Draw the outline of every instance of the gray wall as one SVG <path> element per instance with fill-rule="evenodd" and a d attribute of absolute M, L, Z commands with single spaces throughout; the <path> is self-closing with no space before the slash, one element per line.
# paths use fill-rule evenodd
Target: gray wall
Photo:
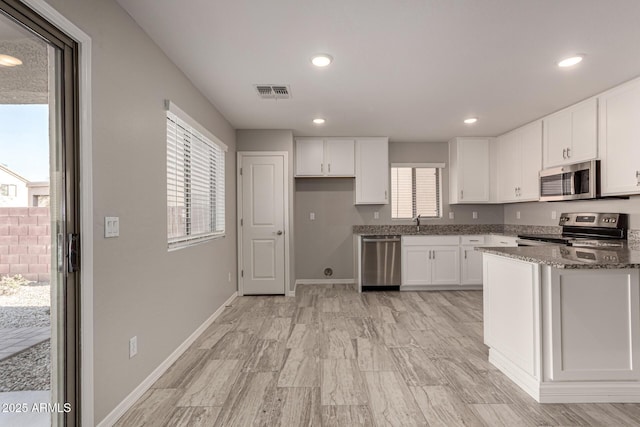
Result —
<path fill-rule="evenodd" d="M 410 224 L 410 221 L 391 220 L 391 205 L 354 206 L 354 179 L 340 178 L 297 178 L 295 186 L 296 271 L 296 279 L 324 279 L 323 269 L 330 267 L 334 270 L 333 278 L 342 279 L 352 279 L 354 266 L 352 224 Z M 448 171 L 446 167 L 442 174 L 443 218 L 424 220 L 428 224 L 501 224 L 503 220 L 503 205 L 459 205 L 449 206 L 448 201 Z M 391 142 L 389 146 L 389 158 L 391 163 L 410 162 L 441 162 L 448 163 L 448 143 L 419 143 Z M 478 211 L 478 219 L 472 219 L 472 211 Z M 450 211 L 454 211 L 455 219 L 450 220 L 448 216 Z M 309 217 L 310 212 L 315 212 L 315 220 L 311 221 Z M 375 211 L 379 212 L 379 219 L 374 219 Z"/>
<path fill-rule="evenodd" d="M 92 38 L 92 97 L 94 240 L 94 268 L 95 419 L 98 423 L 137 386 L 232 295 L 236 288 L 235 133 L 230 125 L 137 25 L 115 1 L 49 0 L 50 4 Z M 227 234 L 225 238 L 167 253 L 166 188 L 166 119 L 163 102 L 170 99 L 228 145 L 226 203 Z M 120 216 L 120 238 L 103 239 L 103 216 Z M 138 355 L 131 360 L 128 356 L 128 341 L 134 335 L 138 337 Z"/>
<path fill-rule="evenodd" d="M 295 266 L 296 258 L 295 254 L 294 211 L 295 198 L 294 185 L 294 150 L 293 133 L 289 130 L 239 130 L 236 132 L 237 144 L 237 151 L 284 151 L 288 153 L 289 183 L 289 225 L 290 265 L 288 289 L 293 290 L 295 281 Z"/>
<path fill-rule="evenodd" d="M 619 212 L 629 214 L 630 229 L 640 229 L 640 196 L 633 196 L 629 199 L 605 199 L 586 201 L 558 202 L 537 202 L 510 204 L 504 205 L 504 219 L 506 224 L 547 225 L 558 225 L 558 219 L 552 219 L 551 216 L 552 211 L 556 211 L 558 218 L 562 212 Z M 516 219 L 518 210 L 520 213 L 520 219 Z"/>

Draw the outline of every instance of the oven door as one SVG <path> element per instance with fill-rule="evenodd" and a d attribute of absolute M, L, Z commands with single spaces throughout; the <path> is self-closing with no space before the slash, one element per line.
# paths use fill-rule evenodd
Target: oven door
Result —
<path fill-rule="evenodd" d="M 599 191 L 599 161 L 593 160 L 591 161 L 549 169 L 544 170 L 540 172 L 540 201 L 558 201 L 567 200 L 590 199 L 597 198 Z"/>

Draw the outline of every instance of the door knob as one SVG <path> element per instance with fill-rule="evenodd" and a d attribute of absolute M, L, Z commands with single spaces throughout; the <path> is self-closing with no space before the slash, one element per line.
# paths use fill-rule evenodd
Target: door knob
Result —
<path fill-rule="evenodd" d="M 283 231 L 282 230 L 278 230 L 276 234 L 278 235 L 282 235 L 283 233 Z"/>

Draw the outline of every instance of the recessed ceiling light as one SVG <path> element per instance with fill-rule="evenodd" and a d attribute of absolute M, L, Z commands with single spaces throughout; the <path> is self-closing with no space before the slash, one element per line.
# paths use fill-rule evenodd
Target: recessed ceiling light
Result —
<path fill-rule="evenodd" d="M 584 56 L 585 55 L 576 55 L 562 60 L 557 63 L 558 66 L 564 68 L 573 66 L 579 63 L 583 60 Z"/>
<path fill-rule="evenodd" d="M 464 123 L 467 124 L 473 124 L 477 122 L 478 120 L 477 118 L 473 117 L 472 118 L 468 118 L 464 120 Z"/>
<path fill-rule="evenodd" d="M 23 62 L 19 59 L 8 55 L 0 54 L 0 66 L 11 67 L 12 67 L 23 64 L 21 63 Z"/>
<path fill-rule="evenodd" d="M 325 123 L 325 119 L 321 118 L 315 118 L 317 119 L 313 119 L 313 123 L 318 125 L 323 124 Z"/>
<path fill-rule="evenodd" d="M 332 56 L 331 56 L 327 54 L 315 54 L 311 59 L 312 64 L 318 67 L 325 67 L 331 64 L 332 60 L 333 60 Z"/>

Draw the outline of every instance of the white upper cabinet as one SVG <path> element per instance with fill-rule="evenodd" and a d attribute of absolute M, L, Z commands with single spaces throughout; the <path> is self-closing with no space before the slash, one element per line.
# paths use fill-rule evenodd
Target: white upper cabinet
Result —
<path fill-rule="evenodd" d="M 553 114 L 543 119 L 544 128 L 543 145 L 543 164 L 545 168 L 591 160 L 597 158 L 597 98 L 592 98 Z"/>
<path fill-rule="evenodd" d="M 449 141 L 449 204 L 473 203 L 485 203 L 490 201 L 490 138 L 476 138 L 458 137 Z"/>
<path fill-rule="evenodd" d="M 355 168 L 354 159 L 354 139 L 324 138 L 300 138 L 296 140 L 296 177 L 353 177 Z"/>
<path fill-rule="evenodd" d="M 599 96 L 599 148 L 601 161 L 602 195 L 623 195 L 640 193 L 640 78 L 611 90 Z"/>
<path fill-rule="evenodd" d="M 376 138 L 356 138 L 355 161 L 355 173 L 356 177 L 355 182 L 355 204 L 389 204 L 389 178 L 390 176 L 388 146 L 388 138 L 384 137 Z"/>
<path fill-rule="evenodd" d="M 301 139 L 296 141 L 296 176 L 322 176 L 324 169 L 324 139 Z"/>
<path fill-rule="evenodd" d="M 515 202 L 534 201 L 539 199 L 539 172 L 542 166 L 542 121 L 536 121 L 501 136 L 497 138 L 497 162 L 498 202 Z"/>

